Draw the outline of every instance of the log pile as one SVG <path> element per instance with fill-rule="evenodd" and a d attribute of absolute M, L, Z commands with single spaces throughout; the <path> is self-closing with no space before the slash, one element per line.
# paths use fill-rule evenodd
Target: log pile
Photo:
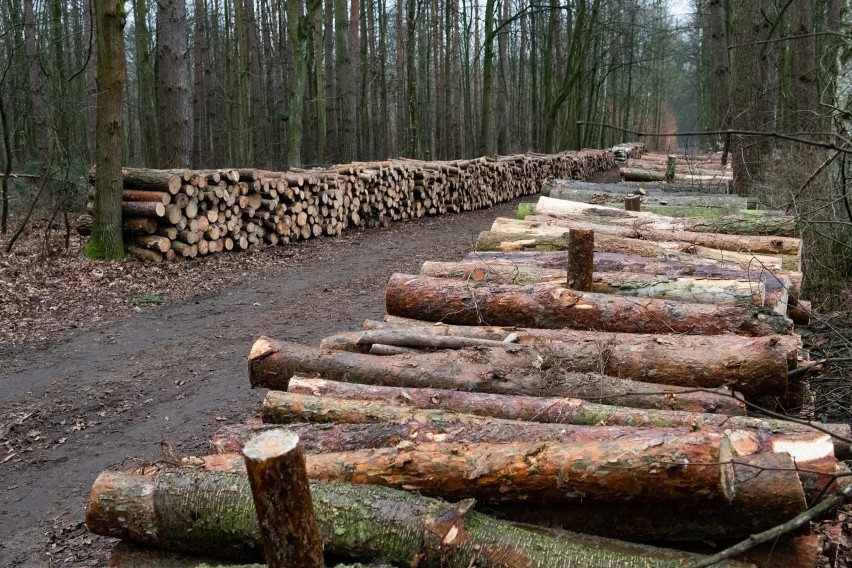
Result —
<path fill-rule="evenodd" d="M 698 186 L 715 186 L 723 188 L 727 193 L 727 188 L 732 179 L 731 166 L 724 167 L 710 161 L 697 159 L 691 156 L 647 154 L 639 160 L 634 160 L 629 166 L 621 167 L 619 171 L 623 180 L 627 181 L 650 182 L 675 182 Z"/>
<path fill-rule="evenodd" d="M 393 221 L 474 210 L 538 192 L 545 181 L 555 178 L 584 179 L 592 173 L 613 167 L 611 152 L 587 150 L 550 155 L 529 154 L 440 162 L 428 162 L 406 159 L 339 165 L 324 169 L 277 172 L 254 169 L 186 170 L 153 170 L 124 168 L 123 214 L 128 250 L 151 261 L 176 260 L 225 251 L 238 251 L 262 244 L 277 245 L 314 237 L 339 235 L 348 228 L 383 226 Z"/>
<path fill-rule="evenodd" d="M 612 148 L 612 153 L 615 159 L 616 164 L 619 165 L 626 164 L 629 159 L 636 159 L 641 158 L 645 151 L 645 143 L 630 142 L 628 143 L 622 143 L 617 145 Z"/>
<path fill-rule="evenodd" d="M 843 460 L 850 455 L 851 426 L 811 422 L 807 410 L 807 355 L 786 314 L 791 304 L 799 305 L 800 275 L 778 269 L 749 272 L 739 262 L 702 258 L 684 249 L 666 255 L 600 252 L 600 234 L 593 234 L 595 251 L 574 252 L 577 274 L 592 274 L 591 291 L 571 289 L 568 269 L 571 252 L 476 252 L 460 263 L 424 263 L 420 275 L 395 274 L 388 280 L 384 321 L 365 320 L 362 330 L 334 334 L 315 347 L 260 336 L 247 358 L 250 386 L 266 389 L 257 421 L 223 426 L 212 438 L 210 455 L 129 472 L 105 472 L 93 485 L 85 523 L 95 532 L 153 546 L 242 560 L 257 560 L 268 543 L 269 526 L 259 525 L 251 504 L 260 479 L 240 454 L 282 427 L 300 440 L 316 521 L 326 552 L 336 558 L 424 566 L 681 566 L 698 558 L 686 552 L 648 547 L 641 542 L 688 548 L 707 542 L 740 539 L 783 523 L 848 486 Z M 824 544 L 818 536 L 799 534 L 773 543 L 770 563 L 755 550 L 739 559 L 760 565 L 815 566 Z M 287 496 L 277 486 L 266 493 Z"/>

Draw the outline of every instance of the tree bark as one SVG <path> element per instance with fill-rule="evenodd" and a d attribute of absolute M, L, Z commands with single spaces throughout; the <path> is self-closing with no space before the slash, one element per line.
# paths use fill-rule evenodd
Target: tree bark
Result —
<path fill-rule="evenodd" d="M 473 428 L 479 423 L 468 415 L 490 417 L 500 424 L 500 436 L 512 436 L 513 425 L 503 421 L 528 421 L 531 426 L 530 435 L 548 436 L 554 433 L 547 430 L 536 430 L 536 423 L 602 427 L 687 428 L 693 431 L 735 429 L 742 430 L 746 435 L 740 436 L 740 445 L 753 448 L 752 454 L 761 451 L 785 451 L 793 456 L 803 469 L 847 455 L 849 450 L 850 425 L 842 424 L 804 423 L 720 413 L 675 411 L 660 409 L 638 409 L 625 406 L 605 405 L 573 398 L 535 397 L 456 391 L 444 389 L 391 387 L 339 382 L 294 374 L 286 392 L 271 391 L 264 402 L 264 419 L 270 423 L 314 422 L 359 423 L 381 422 L 416 425 L 430 423 L 447 426 L 453 423 L 466 424 Z M 475 441 L 514 441 L 511 437 L 490 439 L 484 435 Z"/>
<path fill-rule="evenodd" d="M 612 567 L 677 567 L 696 555 L 572 534 L 551 532 L 547 534 L 490 518 L 470 510 L 472 501 L 453 504 L 382 487 L 311 483 L 317 520 L 327 553 L 341 558 L 366 559 L 381 557 L 392 564 L 448 568 L 467 568 L 472 564 L 486 568 L 515 568 L 520 564 L 531 568 Z M 93 532 L 158 547 L 235 558 L 260 559 L 260 536 L 246 474 L 211 471 L 189 467 L 158 471 L 148 475 L 113 472 L 102 472 L 93 486 L 86 512 L 86 526 Z M 744 565 L 729 562 L 719 565 L 730 568 Z"/>
<path fill-rule="evenodd" d="M 273 430 L 258 435 L 249 441 L 243 449 L 244 461 L 248 476 L 263 544 L 265 561 L 270 568 L 288 568 L 292 566 L 303 568 L 324 568 L 323 542 L 317 526 L 305 464 L 305 459 L 299 444 L 299 437 L 284 430 Z"/>
<path fill-rule="evenodd" d="M 471 391 L 538 396 L 567 396 L 636 407 L 699 410 L 731 408 L 729 391 L 711 392 L 691 392 L 686 388 L 636 382 L 599 375 L 575 373 L 564 370 L 570 364 L 544 360 L 548 353 L 541 354 L 533 347 L 519 347 L 511 351 L 486 348 L 426 354 L 412 354 L 381 357 L 356 353 L 324 350 L 261 337 L 254 345 L 248 361 L 249 379 L 253 387 L 285 390 L 291 376 L 298 373 L 318 374 L 327 379 L 388 386 L 431 387 Z"/>
<path fill-rule="evenodd" d="M 389 280 L 386 291 L 387 314 L 428 321 L 467 325 L 510 325 L 544 328 L 564 328 L 637 333 L 683 333 L 695 335 L 711 335 L 727 333 L 755 336 L 789 333 L 790 321 L 763 308 L 736 306 L 715 306 L 650 299 L 623 298 L 618 296 L 572 291 L 553 284 L 518 285 L 480 284 L 394 273 Z"/>
<path fill-rule="evenodd" d="M 121 162 L 124 140 L 124 124 L 122 102 L 126 71 L 124 40 L 123 34 L 126 17 L 122 3 L 98 2 L 96 6 L 98 63 L 97 79 L 98 91 L 97 99 L 96 158 L 95 194 L 93 216 L 92 235 L 87 245 L 86 254 L 91 259 L 116 259 L 124 256 L 122 236 L 122 203 L 121 199 L 122 185 Z"/>
<path fill-rule="evenodd" d="M 426 347 L 430 342 L 435 349 L 462 349 L 493 338 L 513 336 L 521 344 L 534 346 L 542 355 L 566 365 L 574 372 L 603 372 L 614 377 L 622 377 L 654 383 L 687 386 L 725 385 L 735 390 L 750 390 L 749 385 L 763 384 L 769 389 L 782 390 L 788 370 L 795 369 L 801 339 L 797 336 L 765 336 L 756 338 L 728 335 L 704 336 L 592 332 L 563 329 L 555 330 L 484 328 L 442 325 L 431 329 L 426 327 L 406 328 L 370 321 L 371 327 L 385 330 L 343 333 L 324 339 L 322 344 L 324 348 L 366 353 L 373 344 Z M 501 348 L 511 353 L 519 351 L 514 343 L 503 343 Z"/>
<path fill-rule="evenodd" d="M 189 55 L 186 10 L 185 0 L 162 0 L 157 2 L 157 51 L 156 55 L 158 118 L 161 165 L 168 168 L 187 167 L 191 162 L 192 146 L 192 110 L 189 86 Z"/>
<path fill-rule="evenodd" d="M 567 286 L 572 289 L 579 291 L 593 291 L 593 261 L 595 236 L 594 231 L 584 230 L 569 230 L 568 243 Z"/>
<path fill-rule="evenodd" d="M 765 306 L 780 314 L 786 313 L 788 293 L 786 288 L 779 286 L 778 292 L 767 296 L 765 284 L 759 280 L 657 276 L 650 274 L 620 272 L 598 272 L 592 274 L 591 292 L 673 300 L 685 302 L 719 304 L 740 304 Z M 561 270 L 493 260 L 486 262 L 424 262 L 420 272 L 421 276 L 514 284 L 557 283 L 565 280 Z"/>
<path fill-rule="evenodd" d="M 743 269 L 729 263 L 697 258 L 693 255 L 683 255 L 693 262 L 687 262 L 681 257 L 675 260 L 609 253 L 595 252 L 594 270 L 601 273 L 627 272 L 672 277 L 680 277 L 693 276 L 701 278 L 718 278 L 734 280 L 745 280 L 763 283 L 768 296 L 778 296 L 784 291 L 788 292 L 790 305 L 795 305 L 801 292 L 801 272 L 773 272 L 763 267 L 759 270 Z M 532 252 L 510 253 L 476 252 L 468 254 L 460 266 L 469 266 L 486 265 L 498 271 L 505 265 L 514 265 L 522 268 L 528 266 L 536 268 L 557 269 L 567 261 L 567 252 Z M 424 263 L 424 267 L 435 266 L 437 271 L 442 269 L 442 263 Z M 441 276 L 437 274 L 423 273 L 424 276 Z M 451 274 L 456 271 L 447 263 Z"/>
<path fill-rule="evenodd" d="M 729 210 L 748 210 L 749 200 L 743 197 L 726 195 L 679 192 L 647 191 L 641 197 L 642 204 L 678 206 L 700 208 L 715 208 Z M 556 199 L 596 204 L 601 205 L 622 203 L 626 196 L 631 194 L 638 195 L 638 190 L 631 188 L 625 188 L 620 192 L 609 191 L 609 186 L 603 183 L 600 189 L 587 188 L 585 184 L 575 189 L 572 185 L 559 185 L 551 186 L 547 192 L 542 191 L 542 195 Z"/>
<path fill-rule="evenodd" d="M 577 202 L 541 197 L 536 207 L 536 215 L 546 216 L 542 219 L 532 218 L 532 222 L 549 222 L 559 226 L 567 226 L 572 221 L 582 221 L 587 217 L 600 218 L 600 224 L 605 224 L 613 235 L 635 238 L 635 232 L 628 231 L 617 232 L 609 225 L 615 225 L 641 232 L 646 239 L 661 241 L 683 241 L 724 250 L 745 251 L 768 254 L 799 255 L 801 248 L 801 239 L 776 236 L 754 236 L 733 234 L 695 232 L 686 219 L 675 219 L 646 212 L 626 211 Z"/>

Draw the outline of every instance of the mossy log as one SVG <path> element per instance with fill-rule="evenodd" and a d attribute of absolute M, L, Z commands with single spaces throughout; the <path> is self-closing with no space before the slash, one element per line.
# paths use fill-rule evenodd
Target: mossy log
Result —
<path fill-rule="evenodd" d="M 658 182 L 651 183 L 629 182 L 624 181 L 617 183 L 595 183 L 576 180 L 554 179 L 543 186 L 540 194 L 548 197 L 554 188 L 567 188 L 591 191 L 604 191 L 614 193 L 628 194 L 637 193 L 640 189 L 650 195 L 691 195 L 726 194 L 726 184 L 705 186 L 686 184 Z"/>
<path fill-rule="evenodd" d="M 742 215 L 728 215 L 720 217 L 681 217 L 675 218 L 644 211 L 630 211 L 613 207 L 545 197 L 541 197 L 536 205 L 535 214 L 545 216 L 579 220 L 631 227 L 648 231 L 661 231 L 711 233 L 757 236 L 763 235 L 782 236 L 788 238 L 793 237 L 796 232 L 795 218 L 790 216 Z M 796 244 L 795 239 L 784 245 L 790 247 Z M 783 252 L 783 254 L 797 254 L 794 252 Z"/>
<path fill-rule="evenodd" d="M 763 270 L 799 270 L 800 260 L 799 256 L 760 254 L 718 249 L 683 241 L 654 242 L 642 239 L 640 234 L 630 229 L 577 221 L 559 222 L 549 217 L 531 216 L 522 221 L 513 219 L 499 218 L 492 224 L 491 231 L 480 233 L 474 250 L 493 252 L 515 252 L 567 250 L 567 232 L 571 227 L 596 230 L 595 251 L 609 253 L 675 260 L 691 264 L 701 264 L 738 265 L 740 269 L 756 271 Z M 608 233 L 625 233 L 625 229 L 637 238 L 626 237 Z"/>
<path fill-rule="evenodd" d="M 323 339 L 322 347 L 367 354 L 374 344 L 439 349 L 459 349 L 477 347 L 489 347 L 516 350 L 514 343 L 500 343 L 512 333 L 518 343 L 535 346 L 540 357 L 551 365 L 562 366 L 575 372 L 602 372 L 608 375 L 655 383 L 693 387 L 706 387 L 722 385 L 738 390 L 744 385 L 766 383 L 782 389 L 788 370 L 795 369 L 801 341 L 797 335 L 748 337 L 730 335 L 697 336 L 664 334 L 637 334 L 568 330 L 538 330 L 534 328 L 514 328 L 439 325 L 430 330 L 426 322 L 415 328 L 396 326 L 377 327 L 377 321 L 369 331 L 340 333 Z"/>
<path fill-rule="evenodd" d="M 533 346 L 517 346 L 511 350 L 496 348 L 481 348 L 418 354 L 379 356 L 322 349 L 261 337 L 255 342 L 248 359 L 248 373 L 251 386 L 285 390 L 291 377 L 296 373 L 316 374 L 328 379 L 389 386 L 446 388 L 458 390 L 536 396 L 565 396 L 636 407 L 699 411 L 739 408 L 739 402 L 732 399 L 730 390 L 701 390 L 633 381 L 590 373 L 578 373 L 565 370 L 571 366 L 547 359 Z"/>
<path fill-rule="evenodd" d="M 707 232 L 703 230 L 709 225 L 702 219 L 664 217 L 646 212 L 627 211 L 541 197 L 536 208 L 536 214 L 525 217 L 524 222 L 550 223 L 556 226 L 572 228 L 579 222 L 578 228 L 586 228 L 583 224 L 594 224 L 602 234 L 627 238 L 643 238 L 659 242 L 687 242 L 695 245 L 724 250 L 763 254 L 796 256 L 800 254 L 801 239 L 777 235 L 763 236 L 767 232 L 760 232 L 756 235 L 746 232 L 763 218 L 730 219 L 725 223 L 720 218 L 718 226 L 723 226 L 733 233 Z"/>
<path fill-rule="evenodd" d="M 567 533 L 543 533 L 511 523 L 495 520 L 472 510 L 472 500 L 454 504 L 383 487 L 317 482 L 310 484 L 316 516 L 327 554 L 357 560 L 380 558 L 393 564 L 426 568 L 467 568 L 473 564 L 485 568 L 516 568 L 521 565 L 531 568 L 643 568 L 680 566 L 694 555 Z M 95 533 L 167 549 L 201 553 L 229 558 L 260 559 L 262 546 L 246 474 L 212 471 L 195 467 L 165 469 L 147 474 L 104 472 L 95 481 L 88 502 L 85 521 L 88 528 Z M 744 566 L 729 561 L 719 566 Z"/>
<path fill-rule="evenodd" d="M 658 190 L 651 194 L 645 189 L 645 194 L 641 196 L 642 205 L 665 205 L 704 208 L 717 208 L 731 210 L 747 209 L 750 201 L 744 197 L 730 195 L 662 192 Z M 550 198 L 601 205 L 621 204 L 628 195 L 641 195 L 633 188 L 620 188 L 620 192 L 600 189 L 575 188 L 557 185 L 550 187 L 548 191 L 542 190 L 542 195 Z"/>
<path fill-rule="evenodd" d="M 766 285 L 757 278 L 749 279 L 745 273 L 741 279 L 679 277 L 623 272 L 593 272 L 590 291 L 594 292 L 699 303 L 722 304 L 742 304 L 768 307 L 777 313 L 785 314 L 787 309 L 788 288 L 778 286 L 779 294 L 766 295 Z M 424 276 L 470 280 L 477 282 L 500 282 L 510 284 L 531 284 L 545 282 L 566 282 L 565 270 L 561 268 L 550 269 L 510 262 L 472 262 L 460 263 L 427 261 L 421 267 L 420 274 Z"/>
<path fill-rule="evenodd" d="M 673 259 L 658 259 L 633 255 L 625 255 L 612 253 L 596 252 L 594 258 L 594 270 L 603 273 L 623 272 L 674 277 L 718 278 L 736 280 L 745 280 L 763 283 L 768 298 L 780 298 L 787 294 L 788 314 L 797 305 L 801 292 L 801 272 L 772 270 L 757 265 L 741 268 L 730 263 L 701 259 L 692 255 L 687 255 L 692 262 L 686 262 L 683 258 Z M 504 270 L 509 266 L 541 268 L 553 270 L 561 268 L 567 260 L 567 252 L 499 252 L 477 252 L 468 254 L 461 263 L 468 266 L 474 263 L 473 269 L 484 265 L 495 270 Z M 451 263 L 429 263 L 437 268 L 449 270 Z M 442 277 L 440 275 L 423 273 L 423 275 Z M 450 273 L 447 277 L 458 277 Z M 457 273 L 459 269 L 451 269 Z"/>
<path fill-rule="evenodd" d="M 763 308 L 742 306 L 720 306 L 641 298 L 629 298 L 612 295 L 573 291 L 559 285 L 549 283 L 526 285 L 479 283 L 396 273 L 391 276 L 386 287 L 386 308 L 388 314 L 427 321 L 466 325 L 500 325 L 558 329 L 562 328 L 637 333 L 683 333 L 695 335 L 711 335 L 726 333 L 754 336 L 788 333 L 792 324 L 787 318 Z"/>

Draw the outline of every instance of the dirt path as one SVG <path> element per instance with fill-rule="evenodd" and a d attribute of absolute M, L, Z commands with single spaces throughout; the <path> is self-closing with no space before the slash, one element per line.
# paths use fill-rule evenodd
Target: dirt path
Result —
<path fill-rule="evenodd" d="M 313 240 L 299 248 L 291 267 L 264 274 L 235 273 L 228 289 L 150 311 L 74 337 L 37 352 L 21 352 L 0 377 L 0 444 L 17 450 L 0 467 L 0 566 L 104 566 L 111 541 L 90 535 L 81 524 L 85 498 L 98 472 L 112 466 L 132 467 L 140 459 L 156 459 L 161 453 L 161 441 L 171 443 L 179 455 L 204 454 L 210 435 L 221 423 L 241 421 L 257 414 L 262 393 L 249 389 L 244 360 L 254 340 L 261 334 L 313 344 L 333 332 L 358 329 L 365 318 L 380 318 L 384 313 L 384 285 L 391 272 L 417 272 L 423 260 L 457 260 L 472 249 L 477 233 L 488 228 L 496 216 L 513 216 L 517 201 L 486 210 L 398 224 L 386 228 L 350 234 L 343 238 Z"/>

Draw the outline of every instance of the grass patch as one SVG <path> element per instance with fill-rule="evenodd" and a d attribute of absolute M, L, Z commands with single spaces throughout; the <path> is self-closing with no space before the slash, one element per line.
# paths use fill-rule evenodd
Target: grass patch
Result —
<path fill-rule="evenodd" d="M 517 217 L 519 220 L 523 220 L 528 215 L 535 214 L 536 203 L 520 203 L 518 206 Z"/>

